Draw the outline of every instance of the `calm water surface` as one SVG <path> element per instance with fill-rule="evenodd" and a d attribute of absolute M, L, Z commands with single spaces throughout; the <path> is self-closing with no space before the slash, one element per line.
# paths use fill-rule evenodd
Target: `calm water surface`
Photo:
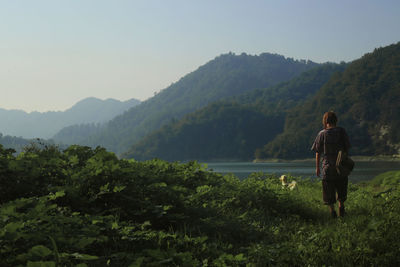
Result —
<path fill-rule="evenodd" d="M 209 169 L 223 174 L 232 173 L 240 178 L 244 178 L 255 172 L 271 173 L 279 176 L 283 174 L 289 174 L 293 176 L 306 177 L 315 177 L 315 162 L 272 162 L 264 163 L 242 162 L 213 162 L 211 163 L 207 163 Z M 349 181 L 355 182 L 366 181 L 371 179 L 377 175 L 384 172 L 394 170 L 400 170 L 400 162 L 376 162 L 373 161 L 369 162 L 356 162 L 355 168 L 349 177 Z"/>

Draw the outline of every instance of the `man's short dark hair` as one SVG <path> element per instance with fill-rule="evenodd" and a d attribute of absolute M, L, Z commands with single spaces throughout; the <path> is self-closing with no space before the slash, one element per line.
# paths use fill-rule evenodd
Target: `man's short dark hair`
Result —
<path fill-rule="evenodd" d="M 328 111 L 330 112 L 326 112 L 323 116 L 322 123 L 325 129 L 327 128 L 327 127 L 328 122 L 331 126 L 336 126 L 338 120 L 336 114 L 332 111 Z"/>

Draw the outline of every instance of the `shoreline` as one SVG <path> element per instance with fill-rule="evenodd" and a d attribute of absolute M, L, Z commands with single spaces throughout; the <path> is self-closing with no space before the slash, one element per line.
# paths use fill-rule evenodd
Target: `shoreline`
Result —
<path fill-rule="evenodd" d="M 356 162 L 400 162 L 400 155 L 395 155 L 391 156 L 351 156 L 352 159 Z M 315 160 L 314 158 L 296 159 L 286 159 L 270 158 L 268 159 L 255 159 L 251 162 L 256 163 L 278 163 L 283 162 L 281 163 L 294 162 L 314 162 Z"/>

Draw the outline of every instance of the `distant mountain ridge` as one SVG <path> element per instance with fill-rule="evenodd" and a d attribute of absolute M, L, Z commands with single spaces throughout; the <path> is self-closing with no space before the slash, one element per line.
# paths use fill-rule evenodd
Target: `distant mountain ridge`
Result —
<path fill-rule="evenodd" d="M 0 109 L 0 133 L 12 136 L 17 136 L 27 138 L 42 138 L 47 139 L 52 137 L 60 130 L 65 127 L 73 124 L 92 123 L 103 123 L 122 113 L 132 107 L 139 104 L 140 100 L 132 99 L 125 101 L 120 101 L 113 99 L 109 99 L 103 100 L 91 97 L 80 101 L 70 108 L 64 111 L 34 112 L 29 113 L 19 110 L 12 110 Z"/>
<path fill-rule="evenodd" d="M 189 114 L 182 119 L 168 124 L 148 135 L 134 145 L 124 156 L 141 160 L 156 158 L 170 160 L 243 160 L 281 158 L 288 159 L 309 158 L 314 156 L 310 148 L 315 136 L 322 129 L 321 118 L 326 111 L 333 110 L 339 115 L 339 126 L 345 127 L 350 137 L 352 147 L 350 152 L 354 155 L 400 155 L 400 42 L 383 48 L 379 48 L 348 64 L 325 64 L 305 72 L 289 81 L 262 89 L 256 89 L 230 99 L 213 103 L 199 110 Z"/>
<path fill-rule="evenodd" d="M 356 155 L 400 155 L 400 41 L 398 43 L 377 49 L 350 63 L 344 72 L 335 74 L 314 96 L 301 106 L 296 107 L 289 112 L 286 119 L 284 131 L 272 141 L 257 151 L 257 158 L 287 158 L 291 159 L 314 156 L 310 148 L 315 137 L 322 127 L 321 120 L 324 112 L 332 110 L 338 114 L 338 125 L 346 129 L 352 143 L 351 154 Z"/>
<path fill-rule="evenodd" d="M 289 80 L 297 75 L 318 65 L 314 62 L 302 60 L 295 60 L 279 55 L 266 53 L 255 56 L 245 54 L 237 55 L 230 53 L 219 56 L 190 73 L 158 94 L 107 123 L 104 128 L 89 136 L 83 133 L 80 140 L 77 135 L 75 139 L 77 144 L 95 146 L 99 145 L 118 153 L 125 152 L 143 137 L 171 121 L 180 119 L 187 114 L 218 100 L 238 95 L 250 90 L 272 86 L 284 81 Z M 79 132 L 74 130 L 70 127 L 71 132 Z"/>
<path fill-rule="evenodd" d="M 199 110 L 189 114 L 179 121 L 169 123 L 158 130 L 146 136 L 126 153 L 126 157 L 142 160 L 157 158 L 168 160 L 253 160 L 256 149 L 271 141 L 277 135 L 283 131 L 287 111 L 300 104 L 313 95 L 327 82 L 334 73 L 345 70 L 346 64 L 327 63 L 304 72 L 291 80 L 274 86 L 261 89 L 256 89 L 230 99 L 215 102 Z"/>

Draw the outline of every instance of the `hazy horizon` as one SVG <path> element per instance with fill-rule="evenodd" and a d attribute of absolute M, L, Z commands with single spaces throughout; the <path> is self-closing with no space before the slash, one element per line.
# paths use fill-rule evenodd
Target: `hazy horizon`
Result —
<path fill-rule="evenodd" d="M 400 23 L 400 2 L 391 0 L 379 1 L 347 1 L 323 2 L 315 0 L 304 2 L 290 0 L 271 2 L 256 0 L 250 3 L 234 0 L 190 2 L 178 0 L 168 1 L 112 1 L 98 0 L 78 1 L 23 0 L 4 2 L 0 11 L 0 53 L 2 60 L 0 64 L 1 89 L 0 108 L 42 112 L 66 110 L 84 98 L 91 97 L 102 99 L 112 98 L 123 101 L 133 98 L 143 101 L 219 55 L 231 52 L 238 54 L 276 53 L 290 58 L 310 60 L 317 62 L 348 62 L 358 58 L 378 47 L 386 46 L 400 41 L 398 30 Z"/>
<path fill-rule="evenodd" d="M 80 99 L 64 109 L 54 110 L 37 111 L 37 110 L 28 111 L 18 108 L 9 108 L 11 109 L 0 107 L 0 109 L 11 111 L 22 111 L 28 113 L 33 113 L 37 112 L 41 113 L 52 112 L 64 112 L 69 109 L 70 109 L 78 103 L 84 100 L 88 99 L 93 98 L 103 101 L 111 100 L 115 100 L 121 102 L 125 102 L 136 98 L 131 98 L 124 100 L 117 99 L 112 97 L 101 98 L 93 96 L 89 96 L 81 99 Z M 138 100 L 140 99 L 135 99 Z"/>

